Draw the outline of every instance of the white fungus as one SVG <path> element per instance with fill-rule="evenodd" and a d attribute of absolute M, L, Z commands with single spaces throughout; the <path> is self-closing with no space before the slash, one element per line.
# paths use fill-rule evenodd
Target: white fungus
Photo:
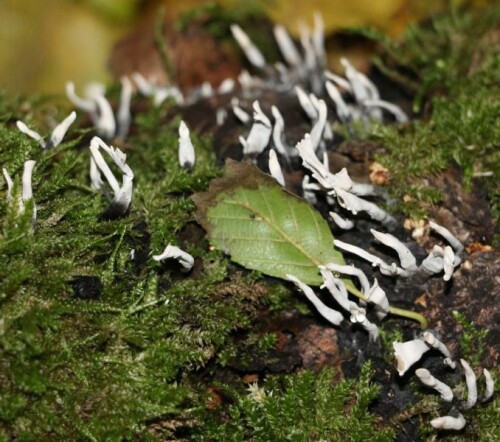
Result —
<path fill-rule="evenodd" d="M 456 430 L 458 431 L 464 428 L 466 422 L 462 414 L 458 413 L 458 417 L 447 416 L 439 417 L 429 421 L 433 428 L 437 429 L 448 430 Z"/>
<path fill-rule="evenodd" d="M 162 261 L 166 259 L 173 259 L 179 262 L 182 267 L 184 272 L 187 272 L 191 270 L 194 264 L 194 258 L 189 254 L 178 247 L 168 244 L 164 251 L 159 255 L 154 255 L 153 259 L 157 261 Z"/>
<path fill-rule="evenodd" d="M 178 157 L 180 166 L 185 169 L 192 169 L 195 163 L 195 153 L 193 145 L 190 137 L 190 133 L 189 129 L 185 123 L 181 120 L 179 127 L 179 140 Z"/>
<path fill-rule="evenodd" d="M 415 371 L 415 373 L 420 380 L 423 384 L 432 388 L 436 390 L 440 394 L 442 399 L 447 402 L 451 402 L 454 396 L 452 391 L 450 387 L 437 379 L 433 376 L 431 374 L 428 369 L 420 368 Z"/>
<path fill-rule="evenodd" d="M 282 170 L 277 157 L 276 153 L 274 149 L 269 150 L 269 158 L 268 165 L 271 176 L 283 187 L 285 187 L 285 181 Z"/>
<path fill-rule="evenodd" d="M 20 131 L 39 142 L 40 146 L 45 149 L 58 146 L 62 141 L 65 135 L 71 124 L 75 121 L 76 117 L 76 113 L 73 111 L 60 123 L 55 127 L 47 141 L 37 132 L 29 128 L 24 122 L 20 121 L 16 122 L 17 127 Z"/>
<path fill-rule="evenodd" d="M 419 339 L 416 339 L 408 341 L 402 343 L 398 342 L 393 342 L 393 348 L 395 353 L 396 363 L 396 367 L 398 372 L 400 376 L 403 376 L 408 369 L 423 356 L 423 354 L 429 350 L 429 348 L 423 340 Z"/>
<path fill-rule="evenodd" d="M 453 369 L 456 367 L 456 363 L 453 360 L 451 353 L 444 343 L 439 340 L 435 335 L 428 331 L 425 331 L 422 336 L 425 342 L 432 347 L 440 351 L 445 357 L 445 363 Z"/>
<path fill-rule="evenodd" d="M 260 68 L 264 68 L 266 63 L 264 58 L 262 54 L 258 48 L 254 45 L 246 33 L 236 24 L 232 24 L 230 27 L 233 36 L 245 54 L 250 63 L 256 67 Z"/>
<path fill-rule="evenodd" d="M 305 295 L 309 300 L 315 307 L 322 316 L 334 325 L 338 325 L 342 322 L 343 318 L 341 313 L 325 305 L 318 297 L 315 293 L 309 286 L 305 284 L 296 277 L 292 275 L 287 274 L 286 276 L 288 280 L 292 281 Z"/>
<path fill-rule="evenodd" d="M 98 176 L 99 172 L 103 173 L 109 185 L 113 192 L 113 196 L 111 200 L 111 207 L 119 214 L 124 214 L 130 205 L 132 199 L 134 174 L 126 162 L 127 156 L 119 149 L 112 146 L 108 146 L 103 140 L 98 137 L 94 137 L 91 141 L 90 148 L 92 159 L 95 163 L 96 168 L 91 164 L 91 177 L 93 186 L 104 185 L 102 179 Z M 120 185 L 102 155 L 100 149 L 104 150 L 109 156 L 122 173 L 122 184 Z"/>
<path fill-rule="evenodd" d="M 268 145 L 272 131 L 272 126 L 269 119 L 262 111 L 258 101 L 254 101 L 253 106 L 254 111 L 253 118 L 253 124 L 247 138 L 240 137 L 240 142 L 243 146 L 243 151 L 244 155 L 253 155 L 255 156 L 261 153 Z"/>
<path fill-rule="evenodd" d="M 477 383 L 476 376 L 474 372 L 470 366 L 464 359 L 460 359 L 461 364 L 464 370 L 464 374 L 466 379 L 467 391 L 467 400 L 465 406 L 464 404 L 465 409 L 469 409 L 475 405 L 477 400 Z"/>

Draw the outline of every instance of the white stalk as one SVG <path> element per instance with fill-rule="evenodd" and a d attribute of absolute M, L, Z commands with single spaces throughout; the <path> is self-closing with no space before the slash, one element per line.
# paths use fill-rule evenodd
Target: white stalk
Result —
<path fill-rule="evenodd" d="M 374 283 L 371 287 L 368 292 L 365 293 L 367 300 L 375 305 L 374 309 L 378 319 L 380 320 L 384 319 L 389 312 L 389 302 L 384 290 L 379 286 L 377 279 L 375 279 Z"/>
<path fill-rule="evenodd" d="M 328 167 L 318 159 L 314 151 L 309 134 L 305 134 L 304 138 L 295 146 L 302 160 L 302 165 L 312 172 L 313 177 L 324 187 L 328 189 L 334 189 L 334 194 L 338 188 L 339 189 L 349 190 L 353 184 L 345 168 L 336 174 L 331 174 Z"/>
<path fill-rule="evenodd" d="M 285 123 L 283 118 L 279 110 L 276 106 L 271 106 L 272 113 L 275 120 L 272 133 L 273 144 L 278 151 L 285 159 L 289 160 L 288 148 L 285 145 L 283 141 Z"/>
<path fill-rule="evenodd" d="M 311 39 L 316 56 L 321 65 L 324 65 L 326 62 L 326 58 L 324 44 L 324 23 L 321 14 L 316 11 L 313 15 L 314 26 Z"/>
<path fill-rule="evenodd" d="M 267 146 L 271 137 L 272 127 L 271 123 L 267 116 L 262 111 L 258 101 L 254 101 L 253 106 L 254 111 L 253 118 L 253 123 L 248 136 L 244 143 L 242 143 L 244 148 L 243 151 L 244 155 L 259 155 Z"/>
<path fill-rule="evenodd" d="M 335 83 L 336 86 L 341 88 L 348 92 L 352 93 L 352 90 L 349 82 L 344 78 L 330 71 L 326 70 L 324 73 L 326 80 L 330 80 L 331 82 Z"/>
<path fill-rule="evenodd" d="M 318 117 L 311 131 L 310 136 L 312 146 L 315 151 L 317 150 L 319 146 L 322 139 L 322 135 L 325 129 L 327 118 L 327 109 L 326 104 L 323 100 L 319 100 L 317 109 L 318 113 Z"/>
<path fill-rule="evenodd" d="M 453 250 L 450 246 L 446 246 L 444 249 L 443 260 L 443 268 L 444 272 L 443 279 L 448 282 L 451 278 L 453 274 L 455 267 L 455 255 Z"/>
<path fill-rule="evenodd" d="M 339 240 L 334 239 L 334 245 L 342 250 L 353 254 L 360 257 L 365 260 L 372 263 L 374 267 L 384 264 L 388 265 L 380 258 L 368 252 L 361 248 Z"/>
<path fill-rule="evenodd" d="M 345 58 L 341 58 L 340 61 L 343 66 L 345 70 L 345 74 L 350 83 L 354 96 L 357 102 L 361 104 L 365 101 L 370 98 L 366 86 L 359 77 L 359 73 L 349 61 Z"/>
<path fill-rule="evenodd" d="M 422 336 L 424 340 L 427 344 L 441 352 L 445 357 L 445 363 L 450 366 L 453 370 L 456 366 L 456 364 L 453 360 L 451 353 L 444 343 L 439 340 L 435 335 L 428 331 L 425 331 Z"/>
<path fill-rule="evenodd" d="M 436 390 L 440 394 L 442 399 L 447 402 L 451 402 L 454 396 L 452 391 L 450 387 L 437 379 L 433 376 L 431 374 L 428 369 L 420 368 L 415 371 L 415 373 L 420 380 L 423 384 L 432 388 Z"/>
<path fill-rule="evenodd" d="M 343 123 L 348 122 L 351 118 L 351 113 L 348 107 L 337 88 L 333 83 L 327 81 L 326 85 L 326 89 L 328 94 L 334 103 L 335 105 L 338 116 Z"/>
<path fill-rule="evenodd" d="M 429 221 L 430 227 L 446 240 L 455 251 L 458 254 L 462 252 L 464 248 L 460 241 L 447 229 L 444 227 L 439 225 L 433 221 Z"/>
<path fill-rule="evenodd" d="M 449 430 L 456 430 L 458 431 L 464 428 L 466 422 L 462 414 L 458 413 L 458 417 L 446 416 L 436 418 L 430 421 L 431 426 L 436 429 Z"/>
<path fill-rule="evenodd" d="M 24 164 L 22 179 L 22 191 L 20 203 L 20 213 L 24 212 L 25 203 L 33 199 L 32 184 L 32 173 L 36 162 L 32 160 L 27 160 Z M 33 209 L 32 218 L 33 224 L 36 220 L 37 212 L 36 206 L 33 202 Z"/>
<path fill-rule="evenodd" d="M 120 186 L 117 180 L 105 160 L 100 151 L 100 147 L 103 147 L 104 143 L 98 137 L 94 137 L 91 141 L 90 148 L 91 154 L 94 161 L 99 170 L 103 173 L 106 180 L 114 193 L 115 194 L 120 190 Z"/>
<path fill-rule="evenodd" d="M 225 122 L 227 118 L 227 111 L 225 108 L 221 107 L 216 110 L 216 123 L 218 127 L 222 126 Z"/>
<path fill-rule="evenodd" d="M 29 128 L 28 127 L 25 123 L 19 120 L 16 123 L 17 128 L 23 133 L 27 135 L 31 138 L 38 142 L 42 148 L 46 148 L 46 144 L 42 136 L 37 132 Z"/>
<path fill-rule="evenodd" d="M 390 276 L 405 275 L 405 271 L 397 266 L 394 262 L 391 266 L 380 258 L 374 255 L 373 255 L 361 248 L 335 239 L 334 241 L 334 245 L 339 248 L 345 251 L 356 255 L 367 261 L 371 262 L 373 267 L 379 267 L 381 273 L 385 275 Z"/>
<path fill-rule="evenodd" d="M 315 193 L 315 191 L 321 190 L 320 189 L 318 185 L 314 183 L 310 183 L 310 179 L 308 175 L 304 175 L 304 177 L 302 181 L 302 186 L 303 198 L 311 204 L 314 205 L 317 203 L 317 199 Z"/>
<path fill-rule="evenodd" d="M 246 33 L 236 24 L 232 24 L 230 27 L 233 36 L 238 43 L 242 50 L 244 51 L 245 55 L 252 65 L 258 68 L 264 68 L 266 63 L 264 58 L 262 54 L 258 48 L 254 45 Z"/>
<path fill-rule="evenodd" d="M 229 93 L 234 89 L 235 85 L 235 81 L 231 78 L 225 78 L 220 84 L 218 88 L 218 93 L 220 94 L 224 94 Z"/>
<path fill-rule="evenodd" d="M 466 380 L 467 390 L 468 390 L 467 399 L 465 406 L 464 405 L 465 409 L 469 409 L 475 405 L 477 400 L 477 383 L 476 376 L 474 372 L 468 363 L 464 360 L 460 359 L 461 364 L 464 370 Z"/>
<path fill-rule="evenodd" d="M 349 191 L 353 194 L 359 196 L 370 196 L 377 195 L 377 190 L 374 185 L 370 184 L 353 182 L 351 187 Z"/>
<path fill-rule="evenodd" d="M 348 230 L 352 229 L 355 225 L 353 221 L 345 218 L 342 218 L 341 216 L 334 212 L 329 212 L 329 215 L 337 226 L 343 230 Z"/>
<path fill-rule="evenodd" d="M 250 75 L 248 71 L 244 70 L 242 70 L 238 76 L 238 81 L 240 85 L 244 92 L 250 90 L 250 89 L 256 87 L 254 88 L 262 87 L 263 83 L 261 79 L 257 77 Z"/>
<path fill-rule="evenodd" d="M 94 99 L 97 105 L 98 111 L 98 116 L 96 124 L 96 129 L 98 134 L 102 137 L 107 139 L 111 139 L 114 137 L 116 129 L 116 123 L 112 108 L 109 102 L 104 95 L 96 95 Z"/>
<path fill-rule="evenodd" d="M 309 96 L 310 100 L 315 108 L 317 112 L 318 116 L 317 121 L 316 119 L 315 124 L 322 119 L 322 112 L 324 112 L 325 116 L 324 115 L 325 123 L 323 126 L 323 130 L 320 134 L 320 141 L 322 136 L 326 140 L 333 140 L 333 133 L 330 126 L 327 123 L 327 118 L 326 120 L 327 112 L 327 108 L 326 104 L 323 99 L 319 99 L 313 94 L 315 93 L 310 93 Z M 324 102 L 324 111 L 322 110 L 323 104 Z M 312 137 L 312 131 L 314 131 L 314 127 L 311 132 Z"/>
<path fill-rule="evenodd" d="M 93 155 L 91 155 L 90 162 L 90 171 L 91 187 L 94 189 L 102 189 L 104 186 L 104 182 L 103 182 L 101 174 L 94 159 Z"/>
<path fill-rule="evenodd" d="M 13 188 L 13 181 L 10 175 L 7 170 L 8 169 L 2 168 L 2 172 L 5 180 L 6 181 L 7 189 L 6 201 L 9 203 L 13 200 L 13 194 L 12 196 Z"/>
<path fill-rule="evenodd" d="M 250 122 L 251 118 L 249 114 L 245 111 L 238 105 L 233 103 L 232 108 L 232 109 L 235 115 L 241 123 L 246 124 Z"/>
<path fill-rule="evenodd" d="M 269 150 L 269 158 L 268 165 L 270 172 L 271 176 L 283 187 L 285 187 L 285 181 L 282 170 L 277 157 L 276 153 L 274 149 Z"/>
<path fill-rule="evenodd" d="M 317 120 L 318 116 L 318 113 L 310 98 L 303 89 L 299 86 L 295 86 L 295 91 L 299 100 L 300 105 L 310 120 L 313 121 Z"/>
<path fill-rule="evenodd" d="M 350 312 L 351 308 L 351 302 L 349 301 L 347 291 L 342 281 L 334 277 L 332 273 L 327 267 L 323 266 L 319 266 L 320 271 L 324 282 L 321 286 L 322 289 L 327 288 L 330 293 L 335 300 L 345 311 Z"/>
<path fill-rule="evenodd" d="M 76 95 L 75 90 L 75 86 L 73 82 L 67 82 L 65 88 L 67 97 L 78 109 L 82 110 L 91 114 L 95 114 L 96 110 L 96 104 L 94 100 L 89 98 L 82 98 Z"/>
<path fill-rule="evenodd" d="M 359 269 L 351 265 L 341 265 L 333 263 L 328 263 L 324 266 L 332 272 L 335 272 L 343 274 L 357 277 L 360 282 L 361 287 L 363 294 L 367 295 L 370 290 L 370 285 L 368 280 L 365 274 Z"/>
<path fill-rule="evenodd" d="M 285 27 L 280 25 L 275 25 L 273 31 L 277 44 L 284 59 L 289 66 L 296 68 L 300 68 L 302 61 L 300 54 Z"/>
<path fill-rule="evenodd" d="M 427 273 L 432 275 L 439 273 L 443 270 L 444 266 L 443 258 L 444 254 L 444 249 L 437 245 L 434 245 L 432 251 L 428 255 L 422 262 L 420 268 Z"/>
<path fill-rule="evenodd" d="M 394 236 L 390 234 L 386 233 L 379 232 L 371 228 L 370 230 L 373 236 L 381 243 L 396 251 L 398 255 L 400 262 L 402 268 L 406 270 L 417 270 L 416 259 L 409 249 L 400 241 Z"/>
<path fill-rule="evenodd" d="M 119 190 L 115 195 L 110 204 L 115 207 L 119 207 L 123 213 L 127 210 L 131 202 L 133 189 L 133 177 L 124 174 L 122 177 L 122 184 Z"/>
<path fill-rule="evenodd" d="M 398 106 L 383 100 L 366 100 L 363 104 L 368 107 L 374 107 L 383 109 L 389 112 L 393 115 L 397 122 L 401 123 L 405 123 L 409 121 L 409 119 L 405 112 Z"/>
<path fill-rule="evenodd" d="M 317 66 L 315 49 L 312 41 L 310 28 L 302 22 L 299 25 L 300 41 L 304 51 L 305 59 L 305 66 L 309 72 L 314 72 Z"/>
<path fill-rule="evenodd" d="M 91 141 L 90 150 L 95 164 L 104 175 L 113 191 L 114 196 L 111 202 L 111 206 L 123 213 L 127 210 L 132 200 L 133 184 L 134 175 L 133 172 L 126 162 L 126 155 L 119 149 L 107 145 L 99 137 L 94 137 Z M 120 186 L 117 180 L 102 156 L 100 152 L 100 148 L 105 150 L 122 173 L 122 185 Z M 97 187 L 98 180 L 94 172 L 94 178 L 91 177 Z M 91 163 L 91 173 L 93 168 Z"/>
<path fill-rule="evenodd" d="M 54 147 L 58 146 L 62 141 L 67 131 L 71 125 L 76 119 L 76 112 L 72 111 L 69 116 L 64 119 L 61 123 L 56 126 L 51 135 L 50 142 L 51 146 Z"/>
<path fill-rule="evenodd" d="M 125 76 L 120 79 L 122 87 L 120 97 L 120 102 L 117 114 L 117 123 L 118 127 L 117 134 L 117 138 L 122 141 L 125 140 L 128 134 L 131 122 L 131 111 L 130 109 L 133 90 L 133 85 L 129 78 Z"/>
<path fill-rule="evenodd" d="M 213 89 L 210 83 L 206 81 L 204 82 L 203 82 L 200 88 L 201 97 L 204 98 L 208 98 L 214 95 Z"/>
<path fill-rule="evenodd" d="M 193 145 L 190 136 L 190 132 L 184 121 L 181 121 L 179 128 L 179 147 L 178 152 L 179 162 L 181 167 L 187 169 L 192 169 L 194 165 L 195 161 L 195 153 Z"/>
<path fill-rule="evenodd" d="M 366 102 L 369 101 L 380 102 L 380 94 L 375 84 L 364 74 L 356 69 L 356 73 L 357 81 L 364 87 L 368 100 L 363 101 L 363 105 L 366 105 Z"/>
<path fill-rule="evenodd" d="M 305 284 L 293 275 L 287 274 L 286 276 L 288 280 L 292 281 L 305 295 L 309 300 L 315 307 L 320 314 L 327 320 L 334 325 L 338 325 L 342 322 L 343 318 L 341 313 L 325 305 L 317 296 L 314 292 L 309 286 Z"/>
<path fill-rule="evenodd" d="M 373 203 L 365 200 L 342 189 L 336 189 L 337 199 L 340 205 L 348 210 L 355 215 L 359 212 L 365 212 L 374 220 L 386 225 L 395 223 L 395 219 L 393 217 Z"/>
<path fill-rule="evenodd" d="M 167 259 L 173 259 L 177 260 L 182 267 L 184 272 L 187 272 L 191 270 L 194 264 L 194 259 L 191 255 L 179 248 L 175 246 L 168 244 L 164 251 L 159 255 L 154 255 L 153 259 L 157 261 L 161 261 Z"/>
<path fill-rule="evenodd" d="M 104 84 L 100 82 L 91 82 L 86 85 L 84 89 L 84 95 L 90 99 L 94 101 L 97 96 L 104 96 L 105 94 L 106 88 Z"/>
<path fill-rule="evenodd" d="M 32 173 L 36 162 L 32 160 L 27 160 L 24 164 L 22 179 L 22 200 L 25 202 L 33 198 L 32 187 Z"/>
<path fill-rule="evenodd" d="M 148 80 L 139 72 L 134 72 L 131 76 L 136 86 L 141 94 L 147 97 L 148 97 L 152 96 L 155 90 L 155 85 L 154 85 Z"/>
<path fill-rule="evenodd" d="M 374 342 L 378 339 L 379 333 L 378 327 L 374 324 L 369 321 L 366 316 L 366 310 L 358 306 L 354 303 L 351 303 L 351 314 L 350 319 L 352 323 L 359 323 L 368 333 L 370 342 Z"/>
<path fill-rule="evenodd" d="M 323 163 L 319 160 L 314 151 L 312 143 L 309 134 L 306 134 L 304 138 L 295 146 L 302 160 L 303 166 L 310 170 L 313 176 L 323 187 L 328 188 L 332 187 L 331 183 L 329 183 L 328 179 L 330 175 L 329 171 L 325 167 Z"/>
<path fill-rule="evenodd" d="M 400 376 L 403 376 L 406 371 L 416 362 L 421 359 L 424 353 L 430 349 L 423 340 L 419 339 L 415 339 L 401 343 L 397 342 L 393 342 L 393 347 L 395 354 L 397 369 Z"/>
<path fill-rule="evenodd" d="M 279 88 L 283 88 L 283 84 L 288 86 L 292 84 L 294 80 L 292 77 L 291 72 L 286 65 L 280 62 L 276 62 L 275 64 L 274 62 L 274 67 L 278 74 L 279 83 L 281 83 L 281 85 L 277 87 Z M 292 73 L 294 73 L 293 70 Z"/>
<path fill-rule="evenodd" d="M 484 367 L 483 372 L 485 379 L 486 386 L 485 393 L 483 400 L 483 402 L 488 400 L 493 396 L 494 392 L 494 387 L 495 387 L 493 379 L 489 371 L 485 368 Z"/>

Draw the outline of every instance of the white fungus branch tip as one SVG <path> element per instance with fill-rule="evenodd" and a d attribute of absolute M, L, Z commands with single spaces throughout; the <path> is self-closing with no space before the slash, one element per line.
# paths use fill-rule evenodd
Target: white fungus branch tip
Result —
<path fill-rule="evenodd" d="M 476 376 L 474 372 L 470 366 L 464 359 L 460 359 L 461 364 L 464 370 L 464 374 L 466 379 L 467 391 L 468 391 L 466 405 L 465 403 L 465 408 L 468 409 L 472 407 L 476 404 L 477 398 L 477 383 Z"/>
<path fill-rule="evenodd" d="M 466 422 L 462 414 L 458 413 L 458 417 L 446 416 L 439 417 L 429 421 L 433 428 L 437 429 L 448 430 L 456 430 L 458 431 L 464 428 Z"/>
<path fill-rule="evenodd" d="M 187 272 L 191 270 L 194 264 L 194 258 L 189 254 L 178 247 L 168 244 L 164 251 L 159 255 L 154 255 L 153 259 L 157 261 L 161 261 L 167 259 L 173 259 L 177 260 L 182 267 L 184 272 Z"/>
<path fill-rule="evenodd" d="M 269 150 L 269 158 L 268 165 L 271 176 L 283 187 L 285 187 L 285 181 L 283 173 L 277 157 L 276 153 L 274 149 Z"/>
<path fill-rule="evenodd" d="M 415 371 L 415 373 L 420 380 L 423 384 L 432 388 L 436 390 L 440 394 L 442 399 L 447 402 L 451 402 L 454 396 L 452 391 L 450 387 L 437 379 L 433 376 L 431 374 L 428 369 L 420 368 Z"/>
<path fill-rule="evenodd" d="M 233 36 L 245 54 L 250 63 L 256 67 L 260 68 L 264 68 L 266 63 L 264 58 L 262 54 L 258 48 L 254 45 L 246 33 L 236 24 L 232 24 L 230 27 Z"/>
<path fill-rule="evenodd" d="M 192 169 L 194 165 L 195 161 L 195 153 L 193 145 L 190 136 L 190 132 L 186 124 L 181 120 L 179 127 L 179 148 L 178 152 L 180 167 L 187 169 Z"/>
<path fill-rule="evenodd" d="M 335 325 L 339 325 L 342 321 L 343 317 L 341 313 L 325 305 L 319 298 L 312 289 L 297 278 L 295 276 L 287 274 L 286 277 L 296 285 L 305 295 L 323 317 L 331 323 Z"/>

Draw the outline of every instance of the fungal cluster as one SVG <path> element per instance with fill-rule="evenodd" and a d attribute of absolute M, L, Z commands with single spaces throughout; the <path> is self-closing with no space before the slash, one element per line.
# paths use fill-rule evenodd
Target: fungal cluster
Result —
<path fill-rule="evenodd" d="M 90 143 L 90 187 L 103 193 L 110 202 L 110 212 L 116 217 L 125 215 L 132 203 L 134 174 L 127 162 L 127 154 L 107 143 L 125 141 L 132 122 L 131 101 L 135 90 L 152 100 L 157 107 L 170 98 L 180 107 L 217 94 L 235 93 L 229 105 L 216 110 L 216 123 L 222 125 L 231 111 L 246 131 L 239 139 L 244 156 L 254 159 L 268 151 L 268 171 L 282 187 L 288 185 L 282 166 L 300 161 L 306 173 L 302 182 L 302 196 L 312 204 L 316 203 L 318 193 L 324 192 L 333 222 L 342 230 L 356 228 L 356 218 L 361 212 L 390 232 L 398 222 L 369 198 L 381 195 L 375 186 L 353 182 L 345 168 L 335 174 L 330 171 L 328 156 L 335 135 L 328 119 L 330 106 L 338 120 L 350 133 L 354 133 L 358 124 L 369 125 L 374 121 L 383 121 L 385 111 L 397 122 L 405 123 L 409 117 L 397 106 L 381 99 L 378 89 L 368 77 L 354 68 L 347 59 L 340 60 L 345 70 L 345 77 L 327 71 L 322 21 L 320 15 L 314 15 L 314 29 L 302 27 L 300 37 L 301 50 L 297 47 L 283 26 L 275 26 L 274 35 L 285 62 L 269 65 L 262 54 L 238 25 L 231 26 L 231 31 L 250 63 L 263 77 L 257 77 L 244 70 L 236 81 L 227 78 L 216 90 L 207 82 L 184 96 L 176 86 L 161 86 L 137 73 L 121 79 L 121 91 L 119 105 L 115 111 L 107 98 L 103 84 L 93 84 L 86 88 L 83 97 L 76 95 L 74 83 L 66 84 L 66 95 L 76 108 L 88 114 L 94 126 L 95 134 Z M 445 228 L 432 222 L 429 226 L 449 243 L 444 248 L 436 244 L 420 264 L 405 244 L 391 234 L 372 229 L 371 233 L 377 241 L 395 251 L 400 263 L 391 263 L 356 246 L 335 239 L 334 246 L 349 254 L 353 254 L 377 267 L 382 275 L 405 278 L 428 277 L 441 273 L 447 282 L 460 264 L 463 245 Z M 378 340 L 379 330 L 376 324 L 368 319 L 367 303 L 371 304 L 377 321 L 382 320 L 391 310 L 390 301 L 375 277 L 371 282 L 362 270 L 353 266 L 326 263 L 318 268 L 323 278 L 323 286 L 351 321 L 366 330 L 371 341 Z M 291 146 L 287 140 L 285 120 L 277 106 L 271 106 L 271 116 L 264 113 L 259 100 L 264 89 L 271 89 L 296 98 L 311 127 L 299 143 Z M 445 363 L 454 370 L 457 366 L 447 348 L 431 332 L 425 332 L 421 338 L 403 343 L 394 343 L 398 371 L 401 376 L 429 349 L 436 348 L 445 356 Z M 77 115 L 73 111 L 46 139 L 20 121 L 16 124 L 20 131 L 37 141 L 44 150 L 59 145 Z M 326 305 L 313 289 L 292 275 L 287 277 L 300 289 L 323 317 L 337 326 L 344 320 L 344 314 Z M 7 199 L 16 204 L 21 214 L 25 204 L 32 199 L 31 178 L 35 161 L 27 161 L 24 166 L 21 196 L 14 202 L 12 178 L 4 168 L 3 173 L 8 188 Z M 180 167 L 190 170 L 195 166 L 195 152 L 188 127 L 182 120 L 179 127 L 178 155 Z M 152 257 L 158 261 L 173 259 L 179 262 L 183 271 L 189 272 L 194 264 L 193 256 L 170 243 L 161 254 Z M 425 369 L 417 369 L 416 374 L 423 383 L 439 392 L 444 401 L 453 401 L 453 391 Z M 476 404 L 477 394 L 475 375 L 466 362 L 461 360 L 469 393 L 463 410 Z M 437 418 L 430 423 L 436 428 L 461 429 L 466 424 L 463 415 Z M 348 297 L 348 288 L 341 275 L 355 278 L 360 288 L 358 304 Z M 485 368 L 486 390 L 484 401 L 493 395 L 493 381 Z M 112 167 L 121 174 L 121 180 L 112 172 Z M 247 111 L 250 102 L 252 112 Z"/>
<path fill-rule="evenodd" d="M 454 361 L 451 353 L 444 343 L 439 340 L 433 333 L 427 331 L 419 338 L 401 343 L 394 341 L 393 346 L 399 375 L 403 376 L 412 365 L 419 361 L 426 352 L 432 349 L 436 350 L 444 356 L 443 363 L 453 370 L 457 368 L 458 364 Z M 463 374 L 465 378 L 467 389 L 467 396 L 466 400 L 456 400 L 456 405 L 452 411 L 453 414 L 436 418 L 430 422 L 433 427 L 437 429 L 450 430 L 460 430 L 465 426 L 466 422 L 464 417 L 459 410 L 466 410 L 471 408 L 477 403 L 478 397 L 476 374 L 467 361 L 460 359 Z M 455 397 L 451 387 L 436 378 L 426 368 L 419 368 L 415 372 L 421 383 L 435 390 L 445 402 L 452 403 Z M 484 368 L 483 373 L 485 381 L 485 390 L 482 399 L 482 403 L 487 401 L 494 395 L 494 382 L 491 375 L 488 370 Z"/>

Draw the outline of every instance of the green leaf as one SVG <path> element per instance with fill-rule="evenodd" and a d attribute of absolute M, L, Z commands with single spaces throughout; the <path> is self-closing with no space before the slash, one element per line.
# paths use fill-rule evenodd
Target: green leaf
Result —
<path fill-rule="evenodd" d="M 197 220 L 209 233 L 212 244 L 231 256 L 232 260 L 250 269 L 258 270 L 266 274 L 285 279 L 287 274 L 292 274 L 309 285 L 319 285 L 323 282 L 318 270 L 318 265 L 329 263 L 345 264 L 342 255 L 333 248 L 333 237 L 327 223 L 318 212 L 305 201 L 283 189 L 270 177 L 250 163 L 239 163 L 228 159 L 224 171 L 224 176 L 212 182 L 207 192 L 192 196 L 198 208 Z"/>

